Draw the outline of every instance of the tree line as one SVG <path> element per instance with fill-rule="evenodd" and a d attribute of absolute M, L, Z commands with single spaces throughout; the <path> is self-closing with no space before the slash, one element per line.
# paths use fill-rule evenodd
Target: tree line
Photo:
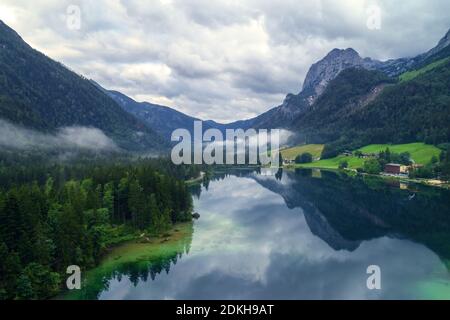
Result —
<path fill-rule="evenodd" d="M 195 167 L 171 166 L 166 160 L 154 159 L 129 162 L 87 163 L 79 162 L 75 165 L 52 164 L 49 168 L 39 164 L 35 166 L 0 166 L 1 185 L 0 190 L 0 299 L 44 299 L 57 295 L 65 282 L 66 268 L 70 265 L 77 265 L 84 269 L 94 267 L 108 248 L 118 243 L 135 238 L 139 233 L 159 234 L 177 222 L 192 220 L 192 198 L 184 182 L 185 177 L 197 174 Z M 28 181 L 22 172 L 28 172 L 32 178 Z"/>

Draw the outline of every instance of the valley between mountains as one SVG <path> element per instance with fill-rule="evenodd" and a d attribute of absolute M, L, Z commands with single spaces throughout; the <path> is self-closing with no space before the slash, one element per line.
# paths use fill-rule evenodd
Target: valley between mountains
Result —
<path fill-rule="evenodd" d="M 436 145 L 450 141 L 450 82 L 450 30 L 434 48 L 418 56 L 385 61 L 363 58 L 353 49 L 334 49 L 321 60 L 312 65 L 303 82 L 303 87 L 298 94 L 288 94 L 282 104 L 254 118 L 223 124 L 210 120 L 203 120 L 203 129 L 214 128 L 222 130 L 229 128 L 282 128 L 292 132 L 291 146 L 302 144 L 326 144 L 322 157 L 327 158 L 335 156 L 347 149 L 355 150 L 369 144 L 382 143 L 402 143 L 423 142 Z M 87 80 L 33 49 L 23 41 L 16 32 L 1 21 L 0 26 L 0 119 L 22 127 L 50 133 L 67 126 L 84 126 L 99 128 L 121 148 L 133 151 L 163 150 L 168 148 L 172 131 L 178 128 L 192 129 L 194 121 L 198 119 L 167 107 L 146 102 L 138 102 L 119 92 L 103 88 L 93 80 Z"/>
<path fill-rule="evenodd" d="M 136 100 L 93 79 L 89 79 L 31 47 L 15 30 L 0 20 L 0 299 L 296 299 L 410 299 L 450 297 L 450 195 L 450 30 L 433 48 L 419 55 L 382 61 L 362 56 L 353 48 L 329 48 L 329 53 L 310 67 L 297 92 L 287 94 L 283 101 L 253 118 L 223 123 L 186 114 L 167 106 Z M 271 169 L 259 163 L 230 166 L 198 164 L 176 164 L 168 156 L 173 145 L 170 134 L 181 127 L 192 133 L 195 121 L 200 121 L 205 129 L 280 129 L 288 135 L 278 153 L 282 165 Z M 366 291 L 367 267 L 376 263 L 383 267 L 383 291 Z M 78 290 L 71 290 L 66 284 L 68 266 L 78 266 L 83 273 Z"/>

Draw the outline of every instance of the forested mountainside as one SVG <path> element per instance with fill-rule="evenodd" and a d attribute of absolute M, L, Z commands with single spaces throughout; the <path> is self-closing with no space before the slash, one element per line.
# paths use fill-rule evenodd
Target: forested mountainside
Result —
<path fill-rule="evenodd" d="M 306 114 L 296 119 L 293 124 L 292 129 L 308 143 L 327 143 L 323 157 L 334 156 L 345 149 L 352 149 L 374 143 L 401 143 L 419 141 L 434 144 L 450 141 L 450 70 L 450 59 L 423 73 L 417 72 L 417 75 L 406 81 L 395 82 L 378 72 L 359 69 L 350 69 L 342 72 L 336 79 L 332 81 L 323 94 Z"/>
<path fill-rule="evenodd" d="M 60 128 L 73 126 L 92 127 L 100 129 L 118 145 L 122 148 L 132 150 L 159 150 L 166 147 L 166 143 L 146 124 L 121 109 L 116 102 L 97 88 L 88 80 L 82 77 L 30 47 L 16 32 L 0 21 L 0 118 L 22 126 L 50 133 Z"/>
<path fill-rule="evenodd" d="M 334 141 L 340 139 L 342 122 L 349 118 L 351 114 L 359 112 L 367 103 L 367 100 L 373 99 L 372 96 L 377 94 L 377 88 L 380 92 L 382 85 L 393 81 L 382 73 L 377 71 L 371 71 L 361 68 L 353 68 L 342 71 L 336 79 L 332 80 L 323 93 L 309 109 L 306 113 L 299 117 L 293 122 L 292 129 L 301 136 L 304 142 L 321 142 Z"/>
<path fill-rule="evenodd" d="M 160 135 L 166 141 L 170 141 L 172 132 L 177 129 L 181 128 L 189 130 L 193 135 L 194 121 L 202 121 L 204 130 L 212 128 L 224 129 L 225 125 L 222 125 L 213 121 L 206 121 L 193 117 L 187 115 L 172 108 L 147 102 L 138 102 L 122 93 L 117 91 L 104 89 L 99 84 L 95 83 L 95 85 L 105 92 L 113 99 L 126 111 L 146 123 Z"/>
<path fill-rule="evenodd" d="M 141 103 L 134 100 L 117 91 L 108 91 L 108 95 L 112 98 L 126 111 L 132 114 L 138 118 L 144 121 L 164 138 L 168 141 L 170 141 L 172 132 L 176 129 L 183 128 L 193 131 L 193 122 L 199 119 L 186 115 L 173 109 L 167 107 L 146 102 Z"/>

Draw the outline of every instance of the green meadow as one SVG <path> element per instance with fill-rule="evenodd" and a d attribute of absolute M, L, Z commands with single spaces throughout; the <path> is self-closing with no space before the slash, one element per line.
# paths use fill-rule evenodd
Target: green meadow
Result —
<path fill-rule="evenodd" d="M 427 145 L 423 143 L 411 143 L 409 144 L 390 145 L 388 144 L 379 144 L 369 145 L 360 149 L 358 149 L 364 153 L 378 153 L 385 150 L 389 148 L 391 152 L 398 153 L 409 152 L 411 156 L 415 163 L 422 164 L 428 164 L 431 160 L 433 156 L 439 157 L 441 150 L 433 145 Z"/>
<path fill-rule="evenodd" d="M 297 156 L 302 154 L 305 153 L 309 153 L 314 157 L 312 158 L 316 159 L 320 158 L 324 148 L 324 144 L 309 144 L 305 145 L 301 145 L 286 149 L 282 150 L 281 151 L 282 157 L 285 159 L 294 160 Z"/>
<path fill-rule="evenodd" d="M 418 164 L 426 164 L 430 163 L 433 156 L 439 157 L 441 150 L 435 146 L 422 143 L 410 143 L 408 144 L 399 144 L 395 145 L 387 144 L 377 144 L 369 145 L 359 149 L 357 149 L 366 154 L 377 154 L 389 148 L 391 152 L 399 153 L 409 152 L 412 160 Z M 318 160 L 308 164 L 294 165 L 297 167 L 310 168 L 338 169 L 340 162 L 347 161 L 349 170 L 350 169 L 362 168 L 366 159 L 353 156 L 347 156 L 341 155 L 334 158 Z M 282 153 L 283 157 L 287 159 L 293 159 L 297 155 L 306 152 L 312 153 L 314 158 L 318 158 L 323 150 L 323 145 L 303 145 L 283 150 Z"/>
<path fill-rule="evenodd" d="M 337 169 L 342 161 L 347 161 L 348 165 L 348 168 L 352 169 L 356 169 L 363 166 L 365 159 L 360 158 L 352 156 L 346 156 L 340 155 L 342 156 L 334 157 L 336 158 L 325 159 L 306 164 L 302 164 L 298 166 L 305 168 L 316 168 L 333 169 Z"/>

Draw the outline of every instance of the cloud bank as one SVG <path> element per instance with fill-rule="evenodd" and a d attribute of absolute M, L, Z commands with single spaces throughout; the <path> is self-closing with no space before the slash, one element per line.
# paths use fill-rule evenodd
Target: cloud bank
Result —
<path fill-rule="evenodd" d="M 23 128 L 10 123 L 4 120 L 0 119 L 0 147 L 4 147 L 22 150 L 31 149 L 41 149 L 45 150 L 54 149 L 80 149 L 96 151 L 112 151 L 119 150 L 115 143 L 100 130 L 96 128 L 78 127 L 69 127 L 61 128 L 55 135 L 47 134 L 32 130 Z"/>
<path fill-rule="evenodd" d="M 411 0 L 403 2 L 387 0 L 310 0 L 306 1 L 292 0 L 154 0 L 150 1 L 126 0 L 41 0 L 33 3 L 32 9 L 26 0 L 2 0 L 0 7 L 0 18 L 16 30 L 34 47 L 107 88 L 118 90 L 138 100 L 167 105 L 199 118 L 216 120 L 224 122 L 252 117 L 280 104 L 287 93 L 298 93 L 309 66 L 335 47 L 342 48 L 353 47 L 364 56 L 383 59 L 413 56 L 434 46 L 450 27 L 450 2 L 446 0 Z M 67 9 L 70 4 L 80 7 L 81 27 L 78 31 L 67 28 Z M 367 29 L 368 8 L 375 4 L 381 9 L 381 30 Z"/>

